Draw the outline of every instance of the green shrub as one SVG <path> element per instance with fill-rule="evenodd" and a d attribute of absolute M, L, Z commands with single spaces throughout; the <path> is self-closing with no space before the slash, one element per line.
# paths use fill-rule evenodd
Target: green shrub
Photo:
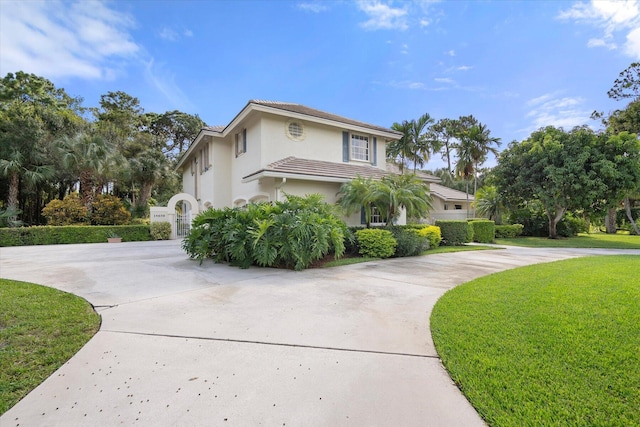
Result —
<path fill-rule="evenodd" d="M 356 238 L 358 241 L 360 255 L 375 258 L 387 258 L 394 255 L 397 243 L 391 232 L 383 229 L 364 229 L 356 231 Z"/>
<path fill-rule="evenodd" d="M 171 235 L 171 224 L 168 222 L 156 222 L 150 224 L 150 233 L 151 239 L 156 240 L 166 240 L 170 239 Z"/>
<path fill-rule="evenodd" d="M 71 193 L 62 200 L 56 199 L 52 200 L 43 208 L 42 213 L 46 219 L 48 225 L 57 226 L 80 224 L 87 220 L 87 210 L 80 199 L 77 193 Z"/>
<path fill-rule="evenodd" d="M 182 246 L 191 258 L 202 260 L 209 257 L 218 262 L 225 262 L 245 268 L 253 264 L 263 266 L 282 266 L 299 270 L 306 268 L 315 261 L 323 258 L 331 252 L 337 257 L 343 256 L 345 249 L 344 240 L 348 232 L 345 224 L 335 215 L 334 207 L 323 202 L 321 195 L 313 195 L 302 197 L 288 195 L 285 202 L 250 204 L 244 209 L 210 209 L 195 217 L 191 231 L 184 240 Z"/>
<path fill-rule="evenodd" d="M 521 235 L 524 227 L 522 224 L 514 224 L 510 225 L 495 225 L 495 238 L 513 238 L 517 237 Z"/>
<path fill-rule="evenodd" d="M 547 215 L 541 203 L 537 202 L 531 202 L 528 206 L 512 211 L 509 216 L 509 222 L 516 224 L 523 224 L 523 228 L 522 235 L 526 236 L 545 237 L 549 236 L 549 227 Z M 566 237 L 576 236 L 579 232 L 587 232 L 588 228 L 585 220 L 571 212 L 566 212 L 562 219 L 556 225 L 557 236 Z"/>
<path fill-rule="evenodd" d="M 511 239 L 520 236 L 525 225 L 519 224 L 512 224 L 510 225 L 496 225 L 496 239 Z"/>
<path fill-rule="evenodd" d="M 449 246 L 463 245 L 465 243 L 469 241 L 469 234 L 471 233 L 471 239 L 473 235 L 471 230 L 469 230 L 470 226 L 468 221 L 462 220 L 436 220 L 434 225 L 440 227 L 442 239 L 442 245 Z"/>
<path fill-rule="evenodd" d="M 116 234 L 121 237 L 123 241 L 146 241 L 150 240 L 149 226 L 143 225 L 126 225 L 124 226 L 39 226 L 15 228 L 6 228 L 0 229 L 0 247 L 9 246 L 43 245 L 54 244 L 91 243 L 101 243 L 107 241 L 107 237 L 111 234 Z"/>
<path fill-rule="evenodd" d="M 425 236 L 419 234 L 418 229 L 404 226 L 393 226 L 387 228 L 393 235 L 397 243 L 395 254 L 396 257 L 402 257 L 418 255 L 429 248 L 429 239 Z"/>
<path fill-rule="evenodd" d="M 473 241 L 480 243 L 493 243 L 495 236 L 495 225 L 494 221 L 484 219 L 482 220 L 474 220 L 469 222 L 470 227 L 473 229 Z"/>
<path fill-rule="evenodd" d="M 429 225 L 418 229 L 418 233 L 423 236 L 429 238 L 429 248 L 436 248 L 441 244 L 442 240 L 441 229 L 437 226 L 433 226 Z"/>
<path fill-rule="evenodd" d="M 126 224 L 131 220 L 131 215 L 122 202 L 118 197 L 108 194 L 102 194 L 97 196 L 92 204 L 91 222 L 95 225 L 121 225 Z"/>

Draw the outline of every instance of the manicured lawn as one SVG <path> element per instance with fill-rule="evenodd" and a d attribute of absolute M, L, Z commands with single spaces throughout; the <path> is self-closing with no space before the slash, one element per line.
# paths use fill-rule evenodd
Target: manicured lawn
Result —
<path fill-rule="evenodd" d="M 520 268 L 484 277 L 462 285 L 446 293 L 435 306 L 431 318 L 432 335 L 438 352 L 451 376 L 487 423 L 492 426 L 549 426 L 553 425 L 616 426 L 640 425 L 640 279 L 640 257 L 631 255 L 581 258 Z"/>
<path fill-rule="evenodd" d="M 576 248 L 599 248 L 622 249 L 640 249 L 640 236 L 624 234 L 616 234 L 612 235 L 601 233 L 596 234 L 580 234 L 576 237 L 555 239 L 551 239 L 540 237 L 524 237 L 505 239 L 496 239 L 496 244 L 532 247 L 553 247 Z"/>
<path fill-rule="evenodd" d="M 99 329 L 100 318 L 86 301 L 73 295 L 38 285 L 8 280 L 0 279 L 0 414 L 4 413 L 75 354 Z"/>
<path fill-rule="evenodd" d="M 429 255 L 441 253 L 446 253 L 467 251 L 486 250 L 490 250 L 501 249 L 496 247 L 477 245 L 472 245 L 470 246 L 441 246 L 422 252 L 419 256 Z M 360 257 L 346 257 L 336 260 L 331 260 L 322 264 L 322 267 L 334 267 L 359 263 L 377 260 L 380 258 Z"/>

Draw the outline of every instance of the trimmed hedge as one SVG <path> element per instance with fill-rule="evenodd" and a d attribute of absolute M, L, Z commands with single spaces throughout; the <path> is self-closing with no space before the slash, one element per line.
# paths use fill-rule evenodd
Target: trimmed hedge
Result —
<path fill-rule="evenodd" d="M 387 228 L 393 235 L 397 243 L 397 244 L 394 256 L 399 257 L 415 256 L 430 248 L 429 247 L 429 241 L 427 237 L 419 234 L 419 230 L 415 228 L 403 226 L 393 226 Z"/>
<path fill-rule="evenodd" d="M 447 246 L 463 245 L 469 241 L 469 237 L 470 233 L 473 238 L 473 230 L 470 225 L 466 220 L 436 220 L 434 225 L 440 227 L 442 239 L 442 245 Z"/>
<path fill-rule="evenodd" d="M 514 224 L 510 225 L 495 225 L 495 238 L 514 238 L 519 236 L 523 233 L 524 225 L 522 224 Z"/>
<path fill-rule="evenodd" d="M 495 225 L 494 221 L 484 219 L 482 220 L 475 220 L 475 219 L 469 222 L 470 228 L 472 228 L 473 234 L 473 241 L 480 243 L 492 243 L 495 238 Z"/>
<path fill-rule="evenodd" d="M 423 236 L 429 238 L 429 248 L 436 248 L 441 244 L 442 240 L 441 229 L 437 226 L 433 226 L 429 225 L 418 229 L 418 233 Z"/>
<path fill-rule="evenodd" d="M 358 242 L 360 255 L 376 258 L 387 258 L 394 255 L 397 243 L 391 232 L 383 229 L 371 229 L 356 230 L 356 238 Z"/>
<path fill-rule="evenodd" d="M 156 240 L 166 240 L 170 239 L 171 235 L 171 223 L 167 222 L 157 222 L 149 224 L 150 230 L 150 235 L 151 239 Z"/>
<path fill-rule="evenodd" d="M 146 241 L 150 240 L 150 230 L 148 225 L 125 225 L 123 226 L 39 226 L 15 228 L 4 228 L 0 229 L 0 247 L 15 246 L 61 244 L 88 243 L 106 243 L 108 237 L 112 234 L 118 235 L 124 241 Z"/>

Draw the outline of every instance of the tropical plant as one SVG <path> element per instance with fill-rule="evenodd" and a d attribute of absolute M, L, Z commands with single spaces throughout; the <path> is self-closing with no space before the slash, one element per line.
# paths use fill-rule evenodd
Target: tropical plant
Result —
<path fill-rule="evenodd" d="M 371 223 L 372 210 L 374 206 L 374 195 L 377 184 L 373 179 L 358 177 L 341 185 L 340 189 L 337 195 L 338 197 L 337 203 L 342 208 L 345 215 L 349 216 L 364 209 L 365 222 L 368 229 Z"/>
<path fill-rule="evenodd" d="M 486 217 L 491 220 L 493 220 L 499 225 L 502 221 L 502 210 L 504 209 L 500 195 L 495 186 L 485 186 L 487 187 L 479 188 L 475 197 L 475 208 L 477 214 Z"/>
<path fill-rule="evenodd" d="M 96 196 L 92 204 L 92 209 L 90 216 L 92 224 L 97 225 L 122 225 L 126 224 L 130 221 L 131 215 L 119 198 L 110 194 L 101 194 Z"/>
<path fill-rule="evenodd" d="M 88 212 L 87 208 L 82 203 L 77 193 L 71 193 L 62 200 L 56 199 L 50 201 L 43 210 L 43 215 L 47 220 L 48 225 L 58 226 L 80 224 L 86 221 Z"/>
<path fill-rule="evenodd" d="M 420 218 L 426 217 L 433 207 L 428 185 L 414 174 L 406 175 L 392 175 L 383 177 L 380 181 L 377 181 L 372 197 L 374 201 L 373 203 L 380 211 L 383 217 L 387 219 L 387 224 L 395 224 L 401 213 L 401 209 L 405 209 L 407 217 Z"/>

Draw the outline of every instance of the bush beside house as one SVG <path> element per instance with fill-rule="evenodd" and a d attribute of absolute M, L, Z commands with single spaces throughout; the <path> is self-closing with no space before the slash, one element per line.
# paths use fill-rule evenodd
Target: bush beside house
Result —
<path fill-rule="evenodd" d="M 494 242 L 495 236 L 495 222 L 490 220 L 485 220 L 483 219 L 479 220 L 475 220 L 469 221 L 469 225 L 472 232 L 472 241 L 480 243 L 490 243 Z"/>
<path fill-rule="evenodd" d="M 470 241 L 473 237 L 473 230 L 467 220 L 436 220 L 435 225 L 439 227 L 441 231 L 442 241 L 442 245 L 451 246 L 462 245 Z"/>
<path fill-rule="evenodd" d="M 388 258 L 394 255 L 396 250 L 397 242 L 390 230 L 369 228 L 356 231 L 356 238 L 358 242 L 359 250 L 360 255 L 368 257 L 379 258 Z"/>
<path fill-rule="evenodd" d="M 117 235 L 122 238 L 122 241 L 146 241 L 150 240 L 149 225 L 125 225 L 123 226 L 38 226 L 14 228 L 4 228 L 0 229 L 0 247 L 15 246 L 61 244 L 86 243 L 104 243 L 112 235 Z"/>

